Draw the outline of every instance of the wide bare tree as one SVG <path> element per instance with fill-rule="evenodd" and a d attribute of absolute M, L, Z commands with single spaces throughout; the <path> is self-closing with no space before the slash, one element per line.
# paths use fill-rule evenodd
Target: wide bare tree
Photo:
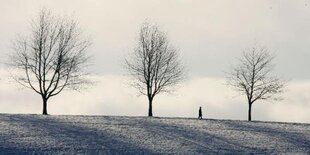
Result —
<path fill-rule="evenodd" d="M 43 114 L 47 115 L 47 107 L 48 99 L 57 95 L 67 88 L 78 89 L 89 80 L 83 77 L 87 73 L 84 71 L 88 58 L 85 52 L 86 48 L 90 45 L 90 42 L 82 37 L 82 32 L 75 20 L 53 15 L 50 10 L 42 9 L 39 13 L 38 17 L 32 20 L 30 29 L 31 33 L 25 37 L 20 37 L 15 40 L 13 44 L 14 52 L 10 56 L 9 66 L 15 70 L 16 74 L 12 74 L 16 81 L 24 86 L 33 90 L 42 97 L 43 103 Z"/>
<path fill-rule="evenodd" d="M 244 51 L 242 56 L 239 60 L 239 64 L 232 69 L 228 76 L 227 83 L 238 91 L 242 94 L 246 95 L 248 104 L 249 105 L 248 112 L 248 121 L 252 120 L 251 116 L 252 104 L 258 100 L 276 100 L 280 99 L 279 95 L 283 90 L 285 82 L 272 74 L 274 66 L 272 63 L 274 56 L 270 54 L 267 48 L 256 45 L 251 48 Z"/>
<path fill-rule="evenodd" d="M 133 86 L 138 89 L 141 94 L 147 96 L 149 104 L 148 116 L 153 116 L 152 107 L 153 100 L 156 95 L 163 92 L 169 92 L 173 90 L 174 86 L 178 85 L 184 78 L 184 68 L 179 59 L 178 50 L 171 45 L 168 40 L 166 33 L 160 30 L 157 25 L 148 23 L 144 23 L 141 27 L 137 46 L 132 54 L 129 58 L 125 60 L 125 66 L 134 79 L 132 85 Z"/>

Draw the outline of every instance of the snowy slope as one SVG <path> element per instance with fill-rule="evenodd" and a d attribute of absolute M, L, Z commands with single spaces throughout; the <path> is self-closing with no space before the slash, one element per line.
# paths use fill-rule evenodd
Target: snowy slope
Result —
<path fill-rule="evenodd" d="M 287 153 L 310 154 L 310 124 L 259 122 L 236 121 L 230 120 L 203 120 L 179 118 L 158 118 L 136 117 L 96 116 L 54 116 L 0 114 L 0 154 L 228 154 L 260 154 Z"/>

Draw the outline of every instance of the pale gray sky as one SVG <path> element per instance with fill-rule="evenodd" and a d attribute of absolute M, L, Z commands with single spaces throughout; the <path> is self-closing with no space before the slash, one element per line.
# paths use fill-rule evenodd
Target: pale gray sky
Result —
<path fill-rule="evenodd" d="M 254 119 L 285 121 L 310 122 L 310 115 L 306 112 L 310 110 L 310 74 L 308 70 L 310 54 L 310 0 L 289 1 L 281 0 L 222 0 L 123 0 L 28 0 L 0 0 L 0 51 L 1 61 L 4 61 L 4 56 L 10 51 L 11 41 L 18 34 L 28 34 L 30 20 L 37 15 L 40 8 L 45 7 L 58 14 L 74 15 L 84 29 L 86 34 L 92 38 L 93 43 L 89 51 L 94 59 L 91 69 L 94 73 L 94 77 L 100 81 L 98 85 L 84 93 L 78 94 L 78 99 L 72 97 L 77 95 L 72 92 L 65 93 L 51 100 L 49 112 L 53 114 L 95 114 L 120 115 L 146 115 L 147 110 L 146 97 L 136 97 L 134 89 L 127 88 L 123 71 L 121 64 L 124 56 L 134 48 L 136 36 L 140 25 L 146 20 L 157 23 L 163 30 L 167 32 L 172 43 L 179 48 L 183 60 L 188 67 L 189 79 L 175 96 L 162 95 L 155 98 L 154 108 L 154 114 L 158 116 L 177 116 L 196 117 L 197 110 L 200 105 L 205 107 L 207 115 L 213 118 L 219 118 L 246 119 L 246 112 L 247 106 L 242 97 L 236 97 L 235 93 L 224 85 L 224 72 L 229 70 L 231 64 L 235 64 L 235 58 L 241 55 L 241 50 L 250 46 L 256 42 L 266 46 L 277 55 L 275 60 L 276 68 L 275 72 L 285 79 L 291 80 L 288 87 L 289 91 L 285 93 L 286 99 L 278 103 L 257 103 L 253 110 Z M 0 112 L 10 112 L 41 113 L 41 99 L 29 90 L 7 89 L 12 86 L 1 80 L 1 95 Z M 6 74 L 1 68 L 2 78 Z M 121 90 L 121 98 L 117 93 Z M 68 108 L 74 103 L 74 108 Z M 16 93 L 20 96 L 14 97 Z"/>

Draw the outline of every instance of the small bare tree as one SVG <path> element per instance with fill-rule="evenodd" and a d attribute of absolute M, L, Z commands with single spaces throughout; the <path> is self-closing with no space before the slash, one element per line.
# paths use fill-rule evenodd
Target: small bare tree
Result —
<path fill-rule="evenodd" d="M 138 44 L 131 57 L 125 60 L 125 65 L 127 69 L 134 79 L 132 85 L 137 88 L 142 95 L 147 95 L 149 103 L 149 107 L 148 116 L 153 116 L 152 107 L 153 100 L 156 95 L 163 92 L 168 92 L 172 90 L 171 87 L 178 85 L 182 81 L 184 77 L 184 69 L 180 62 L 178 54 L 176 49 L 170 45 L 165 33 L 159 30 L 158 26 L 147 23 L 145 23 L 141 26 L 139 37 Z"/>
<path fill-rule="evenodd" d="M 248 112 L 248 121 L 251 121 L 251 113 L 252 105 L 255 101 L 260 100 L 269 100 L 271 99 L 276 100 L 281 98 L 276 94 L 282 93 L 285 82 L 276 77 L 271 75 L 271 72 L 275 66 L 271 64 L 274 56 L 270 55 L 267 49 L 263 47 L 255 46 L 254 47 L 243 52 L 243 55 L 241 59 L 239 59 L 240 64 L 233 68 L 228 77 L 227 81 L 228 85 L 232 86 L 238 91 L 246 95 L 249 107 Z"/>
<path fill-rule="evenodd" d="M 88 58 L 85 52 L 90 43 L 89 41 L 82 38 L 81 32 L 76 21 L 54 16 L 49 10 L 42 9 L 38 17 L 33 20 L 31 24 L 31 32 L 29 36 L 16 39 L 13 45 L 14 52 L 10 57 L 9 66 L 16 70 L 21 74 L 13 74 L 13 77 L 16 81 L 24 86 L 33 90 L 41 96 L 43 101 L 43 114 L 47 116 L 47 103 L 48 99 L 59 94 L 61 92 L 66 88 L 76 89 L 80 88 L 81 84 L 85 84 L 87 81 L 84 77 L 85 73 L 83 70 L 86 65 Z"/>

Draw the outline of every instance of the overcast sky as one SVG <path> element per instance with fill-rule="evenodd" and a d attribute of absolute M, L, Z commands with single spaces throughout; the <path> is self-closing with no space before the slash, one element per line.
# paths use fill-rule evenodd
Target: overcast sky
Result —
<path fill-rule="evenodd" d="M 78 20 L 86 35 L 90 37 L 93 43 L 88 51 L 93 57 L 93 65 L 90 69 L 93 73 L 93 78 L 97 80 L 98 84 L 82 93 L 66 92 L 50 100 L 48 112 L 52 114 L 87 114 L 110 115 L 138 115 L 145 116 L 147 112 L 147 99 L 142 96 L 137 96 L 137 91 L 126 85 L 127 78 L 121 65 L 123 59 L 134 47 L 140 25 L 146 21 L 155 22 L 167 33 L 171 42 L 179 49 L 182 59 L 187 67 L 189 78 L 176 94 L 156 96 L 154 103 L 154 116 L 186 117 L 196 117 L 199 105 L 203 107 L 204 115 L 209 118 L 232 119 L 247 119 L 247 104 L 244 96 L 240 96 L 225 85 L 225 73 L 241 54 L 242 50 L 256 43 L 266 46 L 276 55 L 275 64 L 276 64 L 275 73 L 285 79 L 290 80 L 286 92 L 282 95 L 286 98 L 281 102 L 270 103 L 258 102 L 253 105 L 253 120 L 279 121 L 310 122 L 310 72 L 308 68 L 310 64 L 310 9 L 310 4 L 308 0 L 289 1 L 281 0 L 233 0 L 229 1 L 209 0 L 112 0 L 35 0 L 0 0 L 0 51 L 1 61 L 5 62 L 5 55 L 10 52 L 11 41 L 19 34 L 25 35 L 29 30 L 29 23 L 38 13 L 40 8 L 44 7 L 52 10 L 55 14 L 73 16 Z M 39 97 L 30 90 L 23 90 L 11 83 L 7 82 L 5 66 L 0 64 L 1 79 L 0 84 L 0 112 L 17 113 L 41 113 L 42 104 Z"/>

